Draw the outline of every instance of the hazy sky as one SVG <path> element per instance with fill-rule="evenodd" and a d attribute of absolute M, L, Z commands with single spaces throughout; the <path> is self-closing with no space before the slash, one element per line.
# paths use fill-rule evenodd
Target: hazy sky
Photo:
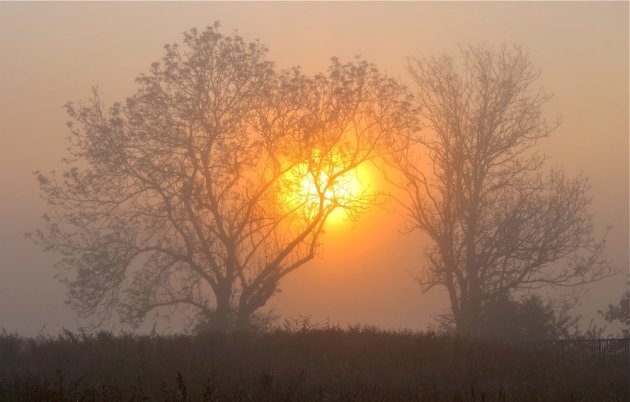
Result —
<path fill-rule="evenodd" d="M 551 138 L 541 142 L 541 149 L 550 155 L 550 165 L 590 177 L 598 235 L 609 225 L 608 256 L 624 273 L 590 287 L 579 311 L 589 317 L 610 302 L 616 302 L 627 285 L 625 274 L 628 268 L 628 152 L 628 2 L 495 3 L 242 3 L 0 3 L 0 139 L 0 189 L 0 327 L 35 335 L 45 324 L 48 332 L 56 333 L 61 327 L 76 328 L 74 313 L 64 304 L 65 288 L 53 279 L 55 255 L 44 253 L 22 236 L 37 225 L 45 210 L 32 171 L 60 169 L 66 145 L 66 117 L 61 105 L 70 100 L 86 99 L 95 85 L 106 102 L 121 100 L 135 91 L 134 78 L 162 56 L 162 44 L 180 41 L 182 31 L 221 21 L 223 33 L 236 30 L 248 40 L 258 39 L 270 48 L 269 57 L 281 67 L 299 65 L 309 74 L 325 69 L 332 55 L 347 61 L 357 54 L 377 64 L 383 71 L 406 81 L 406 57 L 458 52 L 458 45 L 517 43 L 525 47 L 542 74 L 538 84 L 556 96 L 546 105 L 550 118 L 560 114 L 564 122 Z M 282 293 L 268 304 L 283 315 L 311 315 L 316 322 L 328 319 L 333 323 L 370 323 L 389 328 L 424 328 L 434 314 L 447 308 L 445 294 L 437 289 L 423 296 L 410 275 L 422 267 L 421 251 L 426 242 L 419 233 L 402 234 L 403 221 L 394 214 L 375 209 L 354 227 L 336 227 L 327 232 L 321 257 L 287 277 L 281 284 Z"/>

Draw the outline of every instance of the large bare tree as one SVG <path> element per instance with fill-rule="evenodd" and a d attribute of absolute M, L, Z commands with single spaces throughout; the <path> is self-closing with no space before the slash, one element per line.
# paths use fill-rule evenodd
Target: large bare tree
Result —
<path fill-rule="evenodd" d="M 164 59 L 153 64 L 149 73 L 137 79 L 138 91 L 123 104 L 115 103 L 106 112 L 96 93 L 87 103 L 66 105 L 71 120 L 70 155 L 65 161 L 68 167 L 61 175 L 37 173 L 42 193 L 50 205 L 46 228 L 33 233 L 33 239 L 61 255 L 58 265 L 68 286 L 70 303 L 81 314 L 105 318 L 115 311 L 124 321 L 137 325 L 151 312 L 183 305 L 197 310 L 199 321 L 218 328 L 245 327 L 278 289 L 279 280 L 315 257 L 326 220 L 335 209 L 343 208 L 352 219 L 367 207 L 373 195 L 364 191 L 346 192 L 342 186 L 361 164 L 377 156 L 388 138 L 409 128 L 413 121 L 399 118 L 410 107 L 408 94 L 398 83 L 381 75 L 373 65 L 359 60 L 343 65 L 334 58 L 327 73 L 306 78 L 298 69 L 277 72 L 260 43 L 246 43 L 239 35 L 223 36 L 214 25 L 203 31 L 191 30 L 184 35 L 183 46 L 167 45 Z"/>
<path fill-rule="evenodd" d="M 534 146 L 553 130 L 545 122 L 543 106 L 550 96 L 532 87 L 539 74 L 524 51 L 518 46 L 490 47 L 472 46 L 462 50 L 461 65 L 448 55 L 411 61 L 408 67 L 416 89 L 415 97 L 424 131 L 397 139 L 395 164 L 402 174 L 400 184 L 406 195 L 402 202 L 413 226 L 427 233 L 433 244 L 426 249 L 427 262 L 418 278 L 424 291 L 437 286 L 446 287 L 450 300 L 452 319 L 461 334 L 476 334 L 485 305 L 517 289 L 584 284 L 610 274 L 611 270 L 603 256 L 604 241 L 593 238 L 593 220 L 587 209 L 589 201 L 587 180 L 583 177 L 571 178 L 558 171 L 547 171 L 544 167 L 544 156 L 535 152 Z"/>

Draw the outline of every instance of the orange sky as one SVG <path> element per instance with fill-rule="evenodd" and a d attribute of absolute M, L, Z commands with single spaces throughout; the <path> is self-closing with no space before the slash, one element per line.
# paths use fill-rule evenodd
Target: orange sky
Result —
<path fill-rule="evenodd" d="M 235 29 L 248 40 L 259 39 L 270 48 L 269 57 L 282 68 L 299 64 L 307 74 L 323 70 L 333 55 L 347 61 L 358 53 L 384 71 L 405 81 L 406 57 L 458 52 L 458 46 L 483 42 L 490 44 L 513 42 L 524 46 L 542 73 L 539 84 L 556 95 L 546 107 L 550 117 L 560 113 L 565 123 L 540 147 L 550 155 L 551 166 L 561 166 L 574 175 L 581 172 L 592 179 L 593 210 L 600 230 L 612 224 L 607 255 L 621 269 L 628 268 L 628 3 L 369 3 L 0 3 L 0 136 L 0 187 L 3 193 L 0 208 L 0 327 L 34 335 L 45 323 L 49 332 L 77 326 L 72 312 L 64 304 L 64 287 L 52 279 L 54 256 L 45 254 L 23 238 L 23 233 L 36 226 L 44 209 L 32 171 L 61 168 L 66 136 L 64 102 L 88 98 L 91 87 L 97 85 L 105 101 L 120 100 L 134 91 L 134 78 L 162 55 L 162 44 L 180 40 L 181 33 L 192 27 L 203 27 L 220 19 L 224 33 Z M 433 314 L 447 307 L 444 293 L 438 290 L 423 295 L 409 274 L 420 268 L 424 238 L 419 233 L 403 234 L 404 224 L 398 215 L 377 208 L 356 224 L 328 228 L 321 257 L 287 277 L 281 285 L 282 293 L 269 304 L 280 313 L 311 315 L 314 321 L 329 319 L 331 323 L 370 323 L 389 328 L 424 328 Z M 622 275 L 592 286 L 580 311 L 587 317 L 619 297 L 626 285 Z"/>

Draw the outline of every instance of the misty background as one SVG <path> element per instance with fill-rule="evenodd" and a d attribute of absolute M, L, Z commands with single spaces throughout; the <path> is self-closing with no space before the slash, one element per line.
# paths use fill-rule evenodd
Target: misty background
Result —
<path fill-rule="evenodd" d="M 458 53 L 459 45 L 516 43 L 524 47 L 542 74 L 537 84 L 556 96 L 545 105 L 550 123 L 559 114 L 564 122 L 538 149 L 549 155 L 549 167 L 562 167 L 570 175 L 584 174 L 590 179 L 597 236 L 610 226 L 606 255 L 621 274 L 591 285 L 574 312 L 601 323 L 595 311 L 617 302 L 627 285 L 629 239 L 628 92 L 628 3 L 562 3 L 101 3 L 0 3 L 0 132 L 2 143 L 0 150 L 0 327 L 28 335 L 37 334 L 44 325 L 48 333 L 55 333 L 63 327 L 73 330 L 82 324 L 65 303 L 65 287 L 54 279 L 56 255 L 44 253 L 24 237 L 24 233 L 39 225 L 45 206 L 32 171 L 60 169 L 66 146 L 67 128 L 63 103 L 89 98 L 91 87 L 96 86 L 106 104 L 123 99 L 135 91 L 134 78 L 162 56 L 164 44 L 181 40 L 181 33 L 193 27 L 204 27 L 219 19 L 224 34 L 235 30 L 247 40 L 258 39 L 270 49 L 268 58 L 284 69 L 299 64 L 306 74 L 324 70 L 333 55 L 347 62 L 357 54 L 376 65 L 385 73 L 409 83 L 405 68 L 408 57 Z M 424 295 L 410 274 L 422 268 L 422 252 L 427 240 L 417 232 L 404 235 L 405 223 L 397 214 L 376 208 L 357 222 L 328 229 L 321 257 L 283 279 L 282 292 L 267 304 L 283 316 L 310 315 L 313 321 L 372 324 L 385 328 L 425 329 L 433 315 L 449 308 L 445 292 L 436 289 Z M 544 293 L 558 297 L 550 288 Z"/>

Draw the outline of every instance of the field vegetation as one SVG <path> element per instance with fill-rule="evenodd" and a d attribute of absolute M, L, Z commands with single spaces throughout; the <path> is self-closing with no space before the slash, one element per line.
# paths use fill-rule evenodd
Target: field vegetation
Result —
<path fill-rule="evenodd" d="M 534 343 L 510 343 L 475 340 L 427 332 L 421 333 L 384 331 L 369 327 L 293 327 L 264 332 L 208 333 L 197 335 L 116 335 L 106 332 L 79 335 L 66 331 L 63 335 L 28 338 L 5 332 L 0 337 L 0 401 L 138 401 L 153 400 L 176 401 L 621 401 L 628 400 L 629 381 L 628 362 L 579 359 L 542 350 Z"/>

